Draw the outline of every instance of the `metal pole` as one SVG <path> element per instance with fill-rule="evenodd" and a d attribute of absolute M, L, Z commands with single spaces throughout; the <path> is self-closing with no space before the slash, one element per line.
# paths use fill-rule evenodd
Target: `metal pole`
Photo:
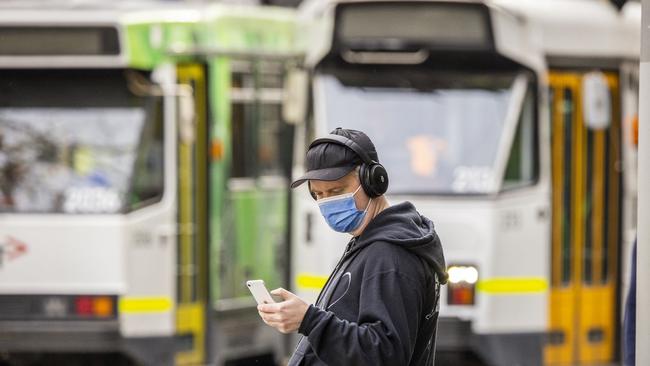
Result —
<path fill-rule="evenodd" d="M 637 285 L 636 328 L 636 366 L 650 366 L 650 315 L 650 265 L 650 0 L 642 0 L 641 62 L 640 68 L 639 127 L 638 174 L 638 213 L 637 228 L 638 232 L 637 255 Z"/>

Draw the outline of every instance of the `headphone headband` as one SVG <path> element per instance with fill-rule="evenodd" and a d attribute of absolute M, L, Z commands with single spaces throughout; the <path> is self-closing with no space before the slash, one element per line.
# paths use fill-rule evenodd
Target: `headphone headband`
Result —
<path fill-rule="evenodd" d="M 317 145 L 325 143 L 332 143 L 348 147 L 360 157 L 364 163 L 368 165 L 377 164 L 377 162 L 371 159 L 367 152 L 358 144 L 354 141 L 344 136 L 333 134 L 329 134 L 328 136 L 321 138 L 315 140 L 310 144 L 309 149 Z"/>

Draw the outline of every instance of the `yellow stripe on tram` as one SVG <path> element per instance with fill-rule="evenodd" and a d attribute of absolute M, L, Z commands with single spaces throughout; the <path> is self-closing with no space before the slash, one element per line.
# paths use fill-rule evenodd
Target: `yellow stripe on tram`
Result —
<path fill-rule="evenodd" d="M 323 276 L 308 274 L 302 273 L 304 274 L 298 274 L 296 278 L 296 282 L 299 288 L 306 289 L 318 290 L 322 289 L 327 281 L 328 276 Z"/>
<path fill-rule="evenodd" d="M 127 297 L 119 299 L 119 312 L 127 314 L 157 313 L 164 312 L 168 312 L 172 310 L 173 304 L 171 298 L 167 297 Z"/>
<path fill-rule="evenodd" d="M 546 292 L 548 289 L 549 285 L 547 280 L 543 278 L 528 277 L 526 278 L 492 278 L 480 280 L 477 284 L 476 290 L 487 294 L 530 294 Z"/>
<path fill-rule="evenodd" d="M 530 293 L 539 293 L 548 291 L 549 285 L 547 280 L 543 278 L 529 277 L 531 278 L 493 278 L 481 280 L 477 283 L 477 290 L 484 293 L 491 294 L 507 294 Z M 296 282 L 299 288 L 306 289 L 319 290 L 323 288 L 329 276 L 323 276 L 307 274 L 299 274 L 296 278 Z"/>

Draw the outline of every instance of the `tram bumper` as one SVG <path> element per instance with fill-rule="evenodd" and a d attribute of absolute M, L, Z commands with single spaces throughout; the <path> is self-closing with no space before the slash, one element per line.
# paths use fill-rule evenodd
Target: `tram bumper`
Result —
<path fill-rule="evenodd" d="M 73 354 L 88 353 L 106 354 L 111 353 L 118 353 L 123 354 L 143 365 L 172 365 L 174 358 L 174 341 L 172 337 L 123 337 L 120 333 L 119 320 L 102 320 L 84 321 L 68 320 L 54 321 L 24 320 L 0 321 L 0 352 L 9 354 L 38 353 L 69 353 Z"/>
<path fill-rule="evenodd" d="M 543 333 L 498 333 L 478 334 L 472 331 L 472 321 L 452 317 L 441 317 L 439 320 L 436 346 L 438 352 L 447 353 L 472 353 L 488 366 L 516 365 L 535 366 L 542 365 L 542 351 L 545 337 Z"/>
<path fill-rule="evenodd" d="M 107 321 L 5 321 L 0 322 L 0 351 L 7 352 L 113 352 L 120 350 L 121 338 L 119 332 L 119 324 L 117 320 L 109 320 Z"/>

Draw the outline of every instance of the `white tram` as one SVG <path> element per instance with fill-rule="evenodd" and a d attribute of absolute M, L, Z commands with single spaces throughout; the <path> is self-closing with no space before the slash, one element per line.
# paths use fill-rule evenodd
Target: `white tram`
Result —
<path fill-rule="evenodd" d="M 387 195 L 391 202 L 408 200 L 433 221 L 444 245 L 450 280 L 443 293 L 438 342 L 439 357 L 469 360 L 471 353 L 481 363 L 498 366 L 608 362 L 617 359 L 621 290 L 621 266 L 634 230 L 635 177 L 635 150 L 628 127 L 636 115 L 640 4 L 628 3 L 620 10 L 606 1 L 573 0 L 561 1 L 496 0 L 492 1 L 311 1 L 302 6 L 311 95 L 308 116 L 296 133 L 294 177 L 302 174 L 306 143 L 338 126 L 363 130 L 375 142 L 380 160 L 389 172 L 390 184 Z M 302 296 L 313 299 L 347 243 L 347 236 L 330 231 L 306 189 L 294 194 L 293 265 L 294 286 Z"/>

